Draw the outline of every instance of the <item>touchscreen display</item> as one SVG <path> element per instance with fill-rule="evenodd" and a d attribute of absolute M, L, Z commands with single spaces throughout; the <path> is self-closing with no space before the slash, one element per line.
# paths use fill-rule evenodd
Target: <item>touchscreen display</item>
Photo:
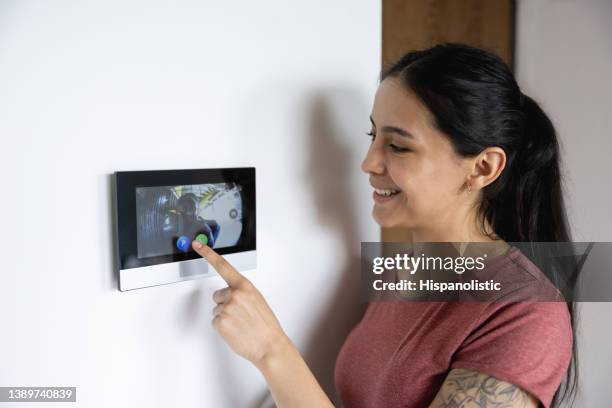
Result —
<path fill-rule="evenodd" d="M 190 252 L 192 241 L 197 240 L 213 248 L 231 247 L 237 244 L 243 230 L 243 226 L 241 184 L 234 182 L 228 183 L 215 183 L 184 185 L 141 187 L 135 189 L 136 201 L 137 256 L 141 258 Z"/>
<path fill-rule="evenodd" d="M 115 173 L 115 200 L 118 271 L 191 260 L 202 258 L 191 248 L 195 240 L 214 249 L 220 256 L 256 251 L 256 230 L 255 167 L 236 167 L 228 168 L 129 171 Z M 249 254 L 241 257 L 247 259 Z"/>

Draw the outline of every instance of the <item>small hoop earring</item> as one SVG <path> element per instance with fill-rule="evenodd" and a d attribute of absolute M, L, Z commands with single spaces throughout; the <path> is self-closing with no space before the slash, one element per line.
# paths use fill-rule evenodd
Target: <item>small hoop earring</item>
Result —
<path fill-rule="evenodd" d="M 471 183 L 467 183 L 467 192 L 468 194 L 471 193 Z"/>

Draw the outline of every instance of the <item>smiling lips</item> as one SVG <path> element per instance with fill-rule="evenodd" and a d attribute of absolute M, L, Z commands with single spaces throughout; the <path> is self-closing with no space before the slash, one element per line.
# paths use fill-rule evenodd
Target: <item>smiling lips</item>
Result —
<path fill-rule="evenodd" d="M 375 192 L 380 195 L 384 196 L 388 196 L 396 194 L 400 191 L 399 190 L 387 189 L 383 189 L 375 188 Z"/>
<path fill-rule="evenodd" d="M 383 203 L 391 200 L 400 192 L 399 190 L 389 189 L 381 189 L 375 188 L 373 194 L 373 198 L 376 203 Z"/>

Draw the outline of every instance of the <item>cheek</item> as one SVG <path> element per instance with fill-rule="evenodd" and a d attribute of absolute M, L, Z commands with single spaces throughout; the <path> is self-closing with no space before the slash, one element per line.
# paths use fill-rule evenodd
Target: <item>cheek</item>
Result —
<path fill-rule="evenodd" d="M 435 162 L 415 159 L 416 160 L 407 160 L 393 168 L 389 168 L 390 175 L 394 182 L 402 189 L 406 196 L 412 210 L 425 213 L 429 213 L 436 212 L 436 209 L 442 207 L 452 199 L 456 183 L 457 174 L 460 174 L 460 170 L 456 168 L 452 168 L 439 161 Z"/>
<path fill-rule="evenodd" d="M 447 167 L 445 168 L 439 168 L 430 175 L 427 191 L 423 194 L 424 198 L 428 200 L 427 206 L 428 205 L 430 213 L 434 213 L 439 214 L 455 207 L 456 207 L 456 200 L 458 197 L 456 189 L 457 189 L 458 177 L 461 173 L 460 169 Z"/>
<path fill-rule="evenodd" d="M 404 160 L 396 162 L 393 166 L 388 166 L 389 173 L 395 184 L 408 194 L 409 196 L 435 190 L 434 185 L 439 174 L 439 168 L 434 164 L 415 155 L 414 157 L 405 158 Z"/>
<path fill-rule="evenodd" d="M 424 178 L 423 166 L 417 161 L 419 160 L 404 158 L 393 160 L 387 164 L 387 168 L 390 177 L 394 184 L 409 195 L 415 191 Z"/>

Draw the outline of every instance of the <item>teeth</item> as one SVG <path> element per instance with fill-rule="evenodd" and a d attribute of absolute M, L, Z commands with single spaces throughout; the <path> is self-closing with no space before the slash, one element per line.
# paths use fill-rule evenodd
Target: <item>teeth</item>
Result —
<path fill-rule="evenodd" d="M 394 194 L 398 192 L 398 190 L 384 189 L 375 189 L 375 190 L 379 195 L 388 196 Z"/>

